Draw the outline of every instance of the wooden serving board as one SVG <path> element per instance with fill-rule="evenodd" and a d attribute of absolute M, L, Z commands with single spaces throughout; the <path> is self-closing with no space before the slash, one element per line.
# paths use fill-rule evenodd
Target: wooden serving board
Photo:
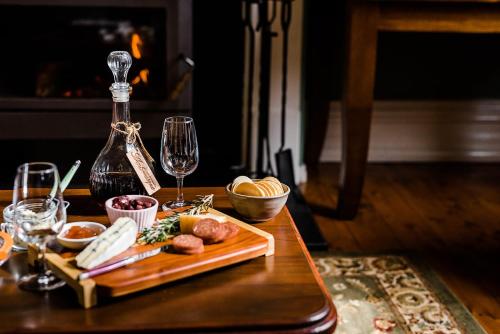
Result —
<path fill-rule="evenodd" d="M 198 274 L 258 257 L 264 255 L 268 256 L 274 254 L 274 239 L 272 235 L 211 208 L 212 213 L 226 217 L 231 222 L 239 226 L 240 230 L 237 236 L 218 244 L 206 245 L 204 253 L 193 255 L 177 254 L 169 250 L 133 264 L 80 282 L 77 277 L 83 271 L 76 267 L 74 259 L 76 253 L 64 253 L 48 252 L 46 256 L 48 264 L 54 272 L 76 291 L 81 305 L 86 308 L 96 305 L 99 297 L 115 297 L 125 295 Z M 166 242 L 149 245 L 135 245 L 125 253 L 118 256 L 111 261 L 155 248 L 170 244 L 171 240 Z"/>

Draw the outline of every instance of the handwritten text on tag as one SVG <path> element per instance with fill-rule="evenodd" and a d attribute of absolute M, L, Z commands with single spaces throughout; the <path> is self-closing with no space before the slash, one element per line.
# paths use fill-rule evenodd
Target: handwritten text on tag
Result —
<path fill-rule="evenodd" d="M 142 154 L 139 150 L 134 149 L 126 154 L 129 160 L 142 183 L 148 194 L 149 195 L 153 194 L 161 188 L 158 182 Z"/>

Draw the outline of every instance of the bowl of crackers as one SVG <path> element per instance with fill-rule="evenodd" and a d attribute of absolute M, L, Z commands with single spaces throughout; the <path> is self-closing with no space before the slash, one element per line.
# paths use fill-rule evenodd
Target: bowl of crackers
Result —
<path fill-rule="evenodd" d="M 277 179 L 271 176 L 260 179 L 251 179 L 245 176 L 238 176 L 234 181 L 226 186 L 226 192 L 233 207 L 241 216 L 247 220 L 257 222 L 266 221 L 271 219 L 277 215 L 282 209 L 286 203 L 290 190 L 288 186 L 282 183 Z"/>

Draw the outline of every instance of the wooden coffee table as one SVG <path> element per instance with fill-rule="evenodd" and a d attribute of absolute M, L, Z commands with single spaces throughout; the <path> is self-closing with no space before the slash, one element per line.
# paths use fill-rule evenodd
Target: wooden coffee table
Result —
<path fill-rule="evenodd" d="M 79 306 L 75 293 L 68 286 L 48 293 L 32 293 L 18 290 L 15 279 L 27 271 L 26 254 L 16 254 L 0 268 L 0 333 L 14 332 L 18 333 L 125 332 L 142 330 L 164 332 L 253 332 L 258 331 L 292 333 L 332 333 L 336 324 L 336 310 L 288 212 L 285 208 L 274 220 L 254 225 L 273 234 L 276 242 L 275 255 L 256 259 L 168 284 L 128 296 L 106 300 L 93 309 L 85 310 Z M 65 191 L 65 199 L 70 201 L 68 222 L 84 220 L 107 222 L 107 218 L 102 210 L 91 204 L 88 190 L 73 189 Z M 235 215 L 222 188 L 185 188 L 185 196 L 191 198 L 198 194 L 216 194 L 214 207 L 229 214 Z M 175 189 L 162 189 L 155 196 L 161 202 L 175 197 Z M 11 191 L 0 191 L 0 206 L 2 210 L 11 200 Z"/>

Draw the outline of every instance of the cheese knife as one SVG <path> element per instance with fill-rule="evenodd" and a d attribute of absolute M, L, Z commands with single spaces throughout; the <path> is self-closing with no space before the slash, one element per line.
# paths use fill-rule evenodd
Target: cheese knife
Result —
<path fill-rule="evenodd" d="M 103 266 L 97 267 L 81 273 L 78 277 L 80 281 L 102 274 L 106 273 L 125 266 L 145 259 L 154 256 L 167 249 L 169 245 L 165 246 L 146 251 L 132 256 L 127 257 L 123 259 Z"/>

